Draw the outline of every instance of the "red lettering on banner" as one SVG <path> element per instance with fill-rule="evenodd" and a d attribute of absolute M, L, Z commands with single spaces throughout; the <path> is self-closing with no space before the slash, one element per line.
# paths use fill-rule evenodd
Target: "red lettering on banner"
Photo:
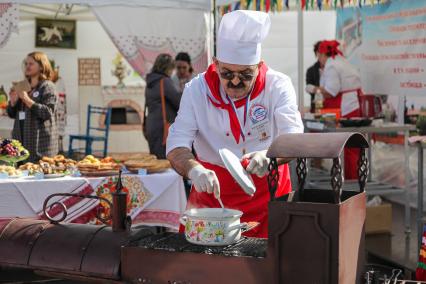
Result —
<path fill-rule="evenodd" d="M 390 32 L 395 32 L 393 33 L 401 32 L 412 31 L 421 30 L 425 30 L 426 28 L 426 23 L 415 23 L 417 24 L 412 24 L 397 26 L 390 26 L 389 29 Z"/>
<path fill-rule="evenodd" d="M 393 54 L 385 55 L 387 54 L 378 55 L 374 55 L 362 54 L 361 56 L 363 60 L 368 61 L 390 60 L 398 60 L 417 59 L 426 59 L 426 53 L 402 53 L 400 54 Z"/>
<path fill-rule="evenodd" d="M 366 17 L 366 20 L 370 22 L 381 21 L 404 17 L 412 17 L 416 16 L 425 15 L 426 13 L 426 6 L 422 8 L 415 9 L 409 10 L 405 10 L 393 13 L 385 14 L 381 15 L 369 16 Z"/>
<path fill-rule="evenodd" d="M 400 40 L 402 39 L 392 40 L 377 40 L 377 42 L 378 46 L 383 47 L 393 46 L 410 45 L 417 45 L 426 44 L 426 38 L 414 38 L 410 39 L 406 39 Z"/>
<path fill-rule="evenodd" d="M 394 67 L 393 70 L 393 74 L 414 74 L 423 73 L 424 71 L 425 70 L 418 67 L 405 67 L 407 68 L 399 67 Z"/>
<path fill-rule="evenodd" d="M 418 89 L 423 88 L 423 86 L 424 84 L 420 82 L 413 82 L 409 81 L 407 82 L 401 82 L 400 85 L 401 88 L 413 88 Z"/>

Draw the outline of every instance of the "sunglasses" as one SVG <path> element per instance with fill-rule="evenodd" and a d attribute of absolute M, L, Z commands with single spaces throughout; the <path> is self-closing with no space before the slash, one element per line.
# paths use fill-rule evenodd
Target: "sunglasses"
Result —
<path fill-rule="evenodd" d="M 253 80 L 254 76 L 254 74 L 244 73 L 228 71 L 222 71 L 224 72 L 220 72 L 220 77 L 225 80 L 229 80 L 229 81 L 233 80 L 235 76 L 238 76 L 239 80 L 242 81 L 249 81 Z"/>

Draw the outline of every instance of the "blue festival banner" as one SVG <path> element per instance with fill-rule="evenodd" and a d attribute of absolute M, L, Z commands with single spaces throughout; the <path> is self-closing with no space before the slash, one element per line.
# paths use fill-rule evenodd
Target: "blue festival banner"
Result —
<path fill-rule="evenodd" d="M 426 96 L 426 1 L 408 0 L 395 0 L 373 6 L 351 7 L 337 10 L 336 37 L 340 42 L 342 51 L 350 62 L 360 69 L 364 92 L 370 94 L 383 94 L 403 96 Z"/>

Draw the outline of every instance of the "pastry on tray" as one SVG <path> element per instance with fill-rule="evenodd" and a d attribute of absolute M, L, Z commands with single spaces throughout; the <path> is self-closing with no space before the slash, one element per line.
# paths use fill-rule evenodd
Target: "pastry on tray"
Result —
<path fill-rule="evenodd" d="M 111 155 L 112 158 L 117 161 L 124 162 L 131 160 L 151 159 L 156 159 L 156 156 L 152 154 L 141 152 L 139 153 L 116 153 Z"/>
<path fill-rule="evenodd" d="M 38 172 L 42 172 L 41 166 L 38 164 L 31 163 L 27 163 L 25 164 L 20 166 L 19 169 L 23 171 L 28 171 L 29 176 L 30 175 L 33 175 Z"/>
<path fill-rule="evenodd" d="M 152 173 L 156 172 L 160 172 L 168 169 L 171 168 L 170 162 L 167 160 L 160 160 L 154 159 L 152 160 L 130 160 L 124 163 L 127 169 L 132 172 L 136 172 L 140 169 L 145 169 L 149 172 Z"/>
<path fill-rule="evenodd" d="M 27 170 L 31 176 L 38 172 L 42 172 L 46 175 L 58 174 L 65 175 L 69 174 L 74 169 L 77 162 L 71 159 L 67 159 L 62 155 L 57 155 L 52 158 L 50 157 L 42 157 L 38 164 L 31 163 L 27 163 L 19 167 L 20 170 Z"/>
<path fill-rule="evenodd" d="M 120 168 L 120 164 L 116 163 L 114 159 L 110 157 L 106 157 L 100 160 L 91 155 L 87 155 L 84 159 L 77 163 L 77 166 L 80 172 L 84 175 L 97 176 L 117 174 Z"/>
<path fill-rule="evenodd" d="M 11 166 L 1 165 L 0 166 L 0 173 L 5 174 L 6 174 L 10 177 L 17 177 L 22 175 L 22 171 Z"/>

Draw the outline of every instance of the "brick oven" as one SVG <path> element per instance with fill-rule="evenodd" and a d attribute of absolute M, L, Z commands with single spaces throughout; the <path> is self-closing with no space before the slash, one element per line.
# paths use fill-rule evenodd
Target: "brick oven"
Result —
<path fill-rule="evenodd" d="M 112 117 L 109 138 L 109 144 L 108 153 L 135 152 L 147 152 L 148 148 L 147 143 L 142 134 L 142 129 L 143 113 L 145 101 L 145 86 L 127 86 L 123 87 L 109 86 L 101 86 L 100 59 L 94 58 L 79 58 L 79 133 L 85 133 L 87 117 L 87 105 L 91 104 L 95 106 L 108 107 L 112 107 Z M 100 118 L 97 123 L 101 126 L 104 122 Z M 97 149 L 95 144 L 93 149 Z"/>

